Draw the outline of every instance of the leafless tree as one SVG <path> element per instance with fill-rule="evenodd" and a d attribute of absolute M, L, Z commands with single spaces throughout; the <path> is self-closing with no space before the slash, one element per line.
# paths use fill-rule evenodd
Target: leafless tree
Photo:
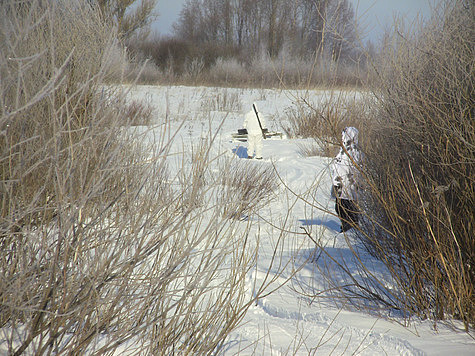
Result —
<path fill-rule="evenodd" d="M 141 30 L 147 32 L 149 26 L 156 17 L 154 11 L 157 1 L 158 0 L 90 0 L 92 3 L 97 5 L 103 18 L 113 23 L 117 26 L 119 36 L 123 39 L 127 39 L 134 35 L 138 35 Z"/>
<path fill-rule="evenodd" d="M 219 44 L 235 45 L 249 53 L 259 53 L 262 48 L 266 49 L 271 58 L 277 56 L 288 43 L 294 55 L 312 54 L 328 45 L 328 51 L 335 60 L 347 55 L 355 36 L 354 11 L 347 0 L 299 0 L 290 2 L 279 0 L 229 0 L 225 1 L 205 0 L 191 0 L 184 5 L 179 19 L 175 26 L 175 34 L 185 40 L 205 42 L 215 42 Z"/>

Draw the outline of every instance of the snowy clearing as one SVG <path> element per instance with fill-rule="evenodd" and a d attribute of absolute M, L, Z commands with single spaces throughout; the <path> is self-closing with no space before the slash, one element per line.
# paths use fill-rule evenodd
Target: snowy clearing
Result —
<path fill-rule="evenodd" d="M 329 157 L 302 157 L 299 147 L 305 140 L 290 138 L 264 140 L 263 162 L 246 160 L 246 164 L 274 165 L 283 183 L 273 202 L 250 217 L 251 221 L 244 217 L 241 224 L 252 224 L 251 232 L 260 236 L 260 250 L 257 264 L 247 277 L 249 293 L 266 278 L 275 278 L 274 287 L 285 284 L 253 305 L 238 328 L 233 331 L 223 351 L 227 355 L 305 355 L 309 354 L 328 355 L 356 354 L 361 355 L 475 355 L 475 340 L 462 331 L 462 325 L 456 322 L 449 324 L 438 323 L 435 331 L 433 322 L 413 319 L 409 327 L 403 327 L 403 318 L 399 323 L 371 316 L 350 306 L 340 307 L 324 292 L 320 298 L 305 296 L 302 291 L 315 295 L 328 287 L 319 270 L 327 261 L 317 257 L 313 242 L 301 232 L 304 228 L 323 242 L 332 256 L 343 261 L 351 268 L 351 254 L 344 235 L 340 234 L 338 218 L 323 210 L 333 211 L 334 202 L 329 195 L 331 182 L 328 173 Z M 182 124 L 175 147 L 177 151 L 218 131 L 217 141 L 213 147 L 215 151 L 237 159 L 247 157 L 246 143 L 233 141 L 230 135 L 242 127 L 243 114 L 251 108 L 252 102 L 257 101 L 261 112 L 267 115 L 269 130 L 282 132 L 282 124 L 285 120 L 285 113 L 296 101 L 304 99 L 316 105 L 322 100 L 333 95 L 348 95 L 355 98 L 355 93 L 312 91 L 253 90 L 222 88 L 141 86 L 131 90 L 130 99 L 143 100 L 154 106 L 154 128 L 150 133 L 150 140 L 163 129 L 161 125 L 168 117 L 172 134 Z M 385 271 L 382 265 L 368 256 L 367 264 L 374 272 L 384 276 Z M 273 258 L 275 246 L 279 246 L 277 263 Z M 295 268 L 299 271 L 288 281 Z M 282 236 L 282 228 L 289 232 Z M 279 238 L 286 239 L 278 245 Z M 351 241 L 351 233 L 346 237 Z"/>

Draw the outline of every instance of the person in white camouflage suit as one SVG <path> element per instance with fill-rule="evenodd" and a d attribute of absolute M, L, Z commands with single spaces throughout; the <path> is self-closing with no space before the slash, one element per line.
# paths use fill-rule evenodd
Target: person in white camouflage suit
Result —
<path fill-rule="evenodd" d="M 252 109 L 248 112 L 245 115 L 243 126 L 247 131 L 248 150 L 247 151 L 249 159 L 253 158 L 255 151 L 255 159 L 262 159 L 263 139 L 263 129 L 265 133 L 266 128 L 266 124 L 264 115 L 260 112 L 259 112 L 255 103 L 253 103 L 257 111 L 261 125 L 260 125 L 255 111 Z"/>
<path fill-rule="evenodd" d="M 343 145 L 338 154 L 333 160 L 331 168 L 333 189 L 335 193 L 336 201 L 335 209 L 341 221 L 341 232 L 344 232 L 358 225 L 360 212 L 358 206 L 358 191 L 360 188 L 360 167 L 362 155 L 358 145 L 358 139 L 359 131 L 354 127 L 346 127 L 342 132 L 342 141 Z"/>

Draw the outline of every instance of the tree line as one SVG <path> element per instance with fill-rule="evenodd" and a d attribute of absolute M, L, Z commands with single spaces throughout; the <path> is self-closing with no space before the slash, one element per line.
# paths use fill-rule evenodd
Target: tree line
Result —
<path fill-rule="evenodd" d="M 323 54 L 328 58 L 335 60 L 351 58 L 354 53 L 354 46 L 357 36 L 357 29 L 353 7 L 348 0 L 297 0 L 293 1 L 279 0 L 188 0 L 182 8 L 178 21 L 174 24 L 174 34 L 176 38 L 199 44 L 207 44 L 211 43 L 227 47 L 235 47 L 247 53 L 254 54 L 264 51 L 271 57 L 277 56 L 283 52 L 299 58 L 309 57 L 318 54 Z"/>
<path fill-rule="evenodd" d="M 163 80 L 174 82 L 181 79 L 199 78 L 219 63 L 218 76 L 228 82 L 230 76 L 238 77 L 239 73 L 252 72 L 251 77 L 269 77 L 268 70 L 262 71 L 263 67 L 280 60 L 287 61 L 285 72 L 293 69 L 293 74 L 285 73 L 299 83 L 303 77 L 313 72 L 309 66 L 320 65 L 322 74 L 328 72 L 328 63 L 338 63 L 339 68 L 343 65 L 348 68 L 361 65 L 362 51 L 358 43 L 358 30 L 353 7 L 349 0 L 187 0 L 183 6 L 170 36 L 150 35 L 150 26 L 158 17 L 154 11 L 158 0 L 89 0 L 105 21 L 112 23 L 117 29 L 120 41 L 126 46 L 129 57 L 139 62 L 146 59 L 159 70 L 141 75 L 150 77 L 149 81 Z M 344 73 L 354 73 L 353 68 Z M 213 77 L 207 74 L 205 78 Z"/>

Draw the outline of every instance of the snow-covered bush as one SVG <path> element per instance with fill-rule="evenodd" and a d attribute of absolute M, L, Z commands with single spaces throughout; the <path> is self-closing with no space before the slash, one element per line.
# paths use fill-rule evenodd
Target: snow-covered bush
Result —
<path fill-rule="evenodd" d="M 236 59 L 217 58 L 217 59 L 213 66 L 209 69 L 209 73 L 207 79 L 212 83 L 221 83 L 238 86 L 247 84 L 250 80 L 248 71 L 243 63 L 241 63 Z"/>

